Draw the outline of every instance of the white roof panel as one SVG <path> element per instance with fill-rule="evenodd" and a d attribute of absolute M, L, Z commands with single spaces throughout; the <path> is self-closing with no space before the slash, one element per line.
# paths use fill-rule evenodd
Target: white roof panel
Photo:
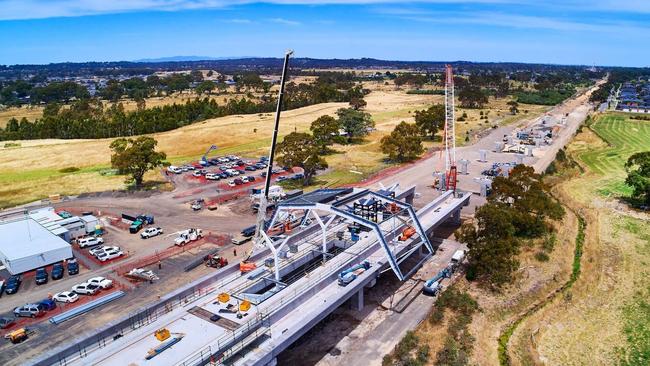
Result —
<path fill-rule="evenodd" d="M 67 242 L 51 232 L 36 221 L 30 218 L 4 223 L 0 223 L 0 251 L 9 261 L 35 255 L 39 255 L 46 252 L 63 248 L 69 248 L 70 246 Z"/>

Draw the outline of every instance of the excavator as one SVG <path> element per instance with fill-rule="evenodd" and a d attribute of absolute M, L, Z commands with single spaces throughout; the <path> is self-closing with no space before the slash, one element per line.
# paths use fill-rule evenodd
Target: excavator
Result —
<path fill-rule="evenodd" d="M 240 272 L 243 274 L 256 270 L 257 266 L 250 258 L 256 246 L 261 244 L 263 240 L 262 235 L 264 228 L 269 197 L 269 192 L 273 167 L 275 150 L 278 136 L 280 117 L 285 87 L 288 72 L 289 60 L 294 51 L 288 50 L 285 54 L 282 74 L 275 117 L 275 122 L 267 168 L 266 172 L 264 193 L 260 198 L 257 219 L 256 231 L 253 243 L 245 255 L 245 259 L 240 264 Z"/>

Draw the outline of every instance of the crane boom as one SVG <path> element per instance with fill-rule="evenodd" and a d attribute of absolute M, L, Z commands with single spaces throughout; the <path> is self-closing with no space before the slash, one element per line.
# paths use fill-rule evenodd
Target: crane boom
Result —
<path fill-rule="evenodd" d="M 275 117 L 275 121 L 273 134 L 265 180 L 264 191 L 260 199 L 258 211 L 255 236 L 253 246 L 247 255 L 244 261 L 245 262 L 249 259 L 256 244 L 263 240 L 261 234 L 264 229 L 266 214 L 266 210 L 268 206 L 268 198 L 273 166 L 276 145 L 283 99 L 286 80 L 288 72 L 289 59 L 293 52 L 292 50 L 288 50 L 285 54 L 278 98 Z"/>
<path fill-rule="evenodd" d="M 457 178 L 456 161 L 455 119 L 454 100 L 454 88 L 453 71 L 451 65 L 446 65 L 445 70 L 445 126 L 444 130 L 445 150 L 446 189 L 455 191 Z"/>

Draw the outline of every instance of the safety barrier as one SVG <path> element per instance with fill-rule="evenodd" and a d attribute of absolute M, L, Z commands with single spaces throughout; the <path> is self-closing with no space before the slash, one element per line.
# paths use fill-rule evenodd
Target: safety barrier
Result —
<path fill-rule="evenodd" d="M 104 305 L 108 303 L 126 295 L 123 291 L 117 291 L 77 307 L 73 309 L 60 314 L 54 316 L 49 319 L 52 324 L 59 324 L 66 321 L 90 311 L 96 308 Z"/>

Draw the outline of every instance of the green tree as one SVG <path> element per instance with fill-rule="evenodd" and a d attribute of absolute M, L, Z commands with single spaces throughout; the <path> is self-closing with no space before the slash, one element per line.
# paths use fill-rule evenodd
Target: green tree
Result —
<path fill-rule="evenodd" d="M 205 80 L 200 83 L 196 88 L 196 92 L 200 94 L 207 93 L 207 94 L 211 94 L 212 92 L 216 87 L 215 83 L 213 81 L 209 80 Z"/>
<path fill-rule="evenodd" d="M 420 136 L 420 129 L 414 124 L 409 124 L 405 122 L 402 122 L 397 125 L 390 135 L 384 136 L 381 140 L 381 148 L 382 152 L 388 155 L 390 160 L 401 162 L 410 161 L 419 157 L 423 152 L 422 140 Z"/>
<path fill-rule="evenodd" d="M 507 102 L 507 105 L 511 107 L 509 109 L 512 114 L 515 115 L 518 113 L 518 106 L 519 106 L 517 101 L 512 100 L 512 101 Z"/>
<path fill-rule="evenodd" d="M 121 83 L 117 80 L 111 79 L 107 83 L 106 87 L 100 90 L 100 96 L 105 99 L 112 102 L 117 102 L 125 94 L 125 90 Z"/>
<path fill-rule="evenodd" d="M 304 175 L 303 184 L 307 185 L 311 183 L 313 177 L 318 170 L 326 169 L 328 166 L 327 162 L 320 156 L 320 147 L 317 145 L 313 136 L 307 133 L 292 132 L 285 137 L 282 142 L 277 145 L 277 149 L 279 156 L 278 160 L 283 166 L 300 167 L 304 170 Z"/>
<path fill-rule="evenodd" d="M 110 145 L 112 151 L 111 162 L 112 167 L 118 170 L 122 174 L 127 174 L 131 176 L 126 182 L 133 182 L 137 188 L 142 185 L 144 174 L 148 171 L 161 166 L 165 165 L 166 154 L 155 150 L 157 142 L 154 138 L 147 136 L 142 136 L 135 139 L 128 139 L 122 138 L 114 140 Z"/>
<path fill-rule="evenodd" d="M 633 188 L 633 198 L 645 203 L 645 205 L 650 205 L 650 151 L 640 152 L 634 154 L 629 157 L 625 165 L 625 168 L 628 174 L 625 183 Z"/>
<path fill-rule="evenodd" d="M 425 110 L 415 111 L 415 122 L 416 126 L 420 129 L 422 134 L 426 136 L 430 136 L 431 139 L 434 139 L 435 135 L 440 128 L 444 126 L 445 118 L 445 106 L 441 104 L 435 104 Z"/>
<path fill-rule="evenodd" d="M 466 223 L 461 226 L 456 235 L 459 241 L 466 243 L 469 249 L 467 256 L 468 264 L 467 278 L 471 280 L 477 280 L 485 285 L 492 287 L 499 287 L 511 280 L 513 272 L 517 269 L 519 263 L 517 257 L 520 247 L 520 242 L 515 236 L 516 229 L 512 223 L 512 210 L 506 209 L 499 203 L 488 203 L 477 209 L 475 216 L 476 224 Z"/>
<path fill-rule="evenodd" d="M 363 97 L 352 97 L 349 102 L 350 105 L 353 109 L 358 110 L 362 109 L 366 107 L 367 103 Z"/>
<path fill-rule="evenodd" d="M 320 148 L 322 153 L 328 153 L 329 151 L 328 147 L 335 143 L 342 142 L 342 138 L 339 133 L 341 126 L 338 120 L 328 115 L 324 115 L 313 121 L 310 127 L 315 142 Z"/>
<path fill-rule="evenodd" d="M 347 134 L 348 142 L 350 142 L 356 139 L 362 138 L 367 135 L 374 126 L 374 122 L 370 114 L 350 108 L 341 108 L 336 112 L 341 126 Z"/>
<path fill-rule="evenodd" d="M 549 195 L 547 186 L 543 183 L 541 175 L 535 173 L 533 168 L 520 164 L 511 170 L 508 178 L 502 177 L 496 177 L 492 184 L 492 193 L 488 198 L 488 202 L 499 203 L 513 209 L 512 216 L 512 222 L 516 229 L 516 235 L 522 237 L 537 237 L 549 231 L 545 219 L 560 220 L 565 213 L 561 205 Z"/>
<path fill-rule="evenodd" d="M 462 88 L 461 88 L 458 94 L 459 101 L 461 102 L 461 106 L 465 108 L 482 108 L 488 101 L 488 97 L 482 92 L 481 88 L 473 85 L 468 85 Z"/>

